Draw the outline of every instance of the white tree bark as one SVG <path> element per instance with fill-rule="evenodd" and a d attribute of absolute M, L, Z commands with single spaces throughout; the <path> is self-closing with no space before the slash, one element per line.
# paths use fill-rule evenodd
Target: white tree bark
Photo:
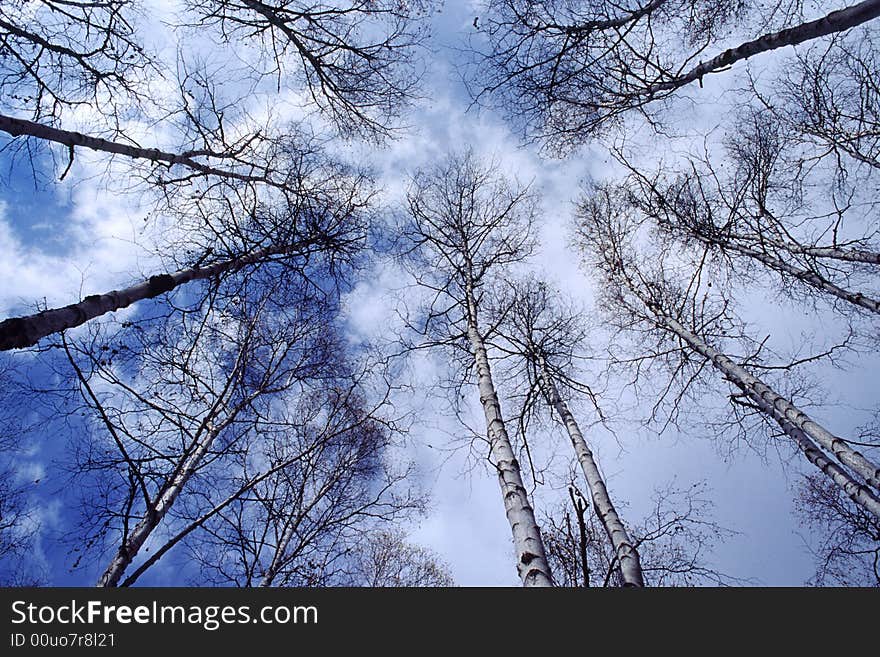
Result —
<path fill-rule="evenodd" d="M 684 327 L 681 323 L 663 313 L 654 303 L 642 299 L 657 318 L 660 325 L 677 336 L 690 347 L 705 357 L 731 382 L 739 388 L 764 412 L 774 419 L 788 436 L 793 439 L 804 452 L 810 461 L 845 489 L 850 498 L 880 518 L 880 500 L 875 493 L 821 456 L 816 443 L 836 457 L 839 462 L 849 468 L 870 486 L 880 489 L 880 469 L 848 444 L 845 440 L 834 435 L 768 386 Z"/>
<path fill-rule="evenodd" d="M 644 581 L 638 552 L 619 516 L 611 500 L 606 486 L 590 449 L 573 415 L 560 395 L 553 379 L 548 370 L 544 359 L 540 356 L 539 363 L 542 380 L 550 401 L 566 428 L 589 488 L 596 513 L 606 532 L 616 553 L 625 586 L 644 587 Z"/>
<path fill-rule="evenodd" d="M 299 518 L 292 520 L 285 529 L 279 542 L 274 551 L 272 559 L 264 574 L 259 586 L 263 588 L 272 586 L 273 583 L 283 563 L 287 548 L 291 541 L 299 523 Z"/>
<path fill-rule="evenodd" d="M 861 293 L 845 289 L 827 280 L 823 277 L 809 270 L 801 269 L 758 250 L 753 249 L 734 242 L 719 242 L 711 240 L 700 235 L 694 235 L 705 243 L 710 244 L 715 244 L 726 250 L 733 251 L 763 263 L 769 268 L 781 273 L 789 275 L 818 290 L 829 294 L 854 305 L 872 312 L 880 314 L 880 302 Z"/>
<path fill-rule="evenodd" d="M 766 240 L 762 237 L 762 241 L 768 241 L 773 244 L 785 249 L 794 254 L 804 255 L 813 257 L 838 260 L 850 262 L 869 264 L 880 265 L 880 253 L 866 250 L 834 247 L 807 246 L 791 242 L 775 242 L 771 240 Z"/>
<path fill-rule="evenodd" d="M 490 460 L 496 468 L 507 517 L 511 527 L 517 560 L 517 569 L 524 587 L 536 586 L 547 587 L 554 586 L 540 531 L 523 482 L 519 465 L 517 461 L 504 423 L 500 405 L 494 385 L 484 341 L 478 329 L 476 307 L 472 288 L 469 284 L 466 291 L 467 296 L 468 316 L 467 335 L 474 357 L 477 371 L 480 400 L 484 411 L 490 445 Z"/>
<path fill-rule="evenodd" d="M 161 522 L 184 488 L 224 426 L 228 424 L 228 420 L 215 427 L 208 427 L 203 438 L 189 456 L 183 460 L 164 487 L 162 492 L 131 531 L 115 555 L 111 560 L 97 584 L 100 587 L 115 587 L 127 568 L 132 562 L 147 539 Z"/>
<path fill-rule="evenodd" d="M 713 58 L 700 64 L 668 81 L 652 85 L 648 91 L 648 95 L 664 91 L 672 91 L 700 79 L 705 75 L 724 69 L 738 62 L 762 53 L 783 47 L 790 46 L 852 28 L 880 16 L 880 0 L 866 0 L 858 4 L 832 12 L 819 19 L 763 36 L 725 51 Z"/>
<path fill-rule="evenodd" d="M 209 165 L 197 160 L 196 157 L 223 157 L 225 154 L 217 154 L 204 150 L 199 150 L 182 153 L 165 152 L 154 148 L 144 148 L 54 127 L 15 117 L 0 115 L 0 130 L 14 137 L 27 136 L 67 146 L 71 153 L 78 147 L 88 148 L 92 150 L 121 155 L 134 159 L 142 159 L 154 162 L 163 162 L 169 165 L 180 165 L 200 173 L 252 183 L 262 183 L 282 189 L 288 188 L 281 182 L 275 181 L 265 175 L 246 174 Z"/>
<path fill-rule="evenodd" d="M 283 247 L 269 247 L 240 258 L 228 260 L 203 268 L 196 267 L 169 274 L 156 275 L 136 285 L 102 294 L 89 296 L 80 302 L 59 308 L 46 310 L 32 315 L 6 319 L 0 323 L 0 351 L 33 346 L 41 339 L 55 333 L 78 326 L 96 317 L 129 306 L 138 301 L 158 296 L 192 280 L 207 279 L 224 273 L 233 272 L 272 256 L 291 252 L 300 245 L 288 245 Z"/>

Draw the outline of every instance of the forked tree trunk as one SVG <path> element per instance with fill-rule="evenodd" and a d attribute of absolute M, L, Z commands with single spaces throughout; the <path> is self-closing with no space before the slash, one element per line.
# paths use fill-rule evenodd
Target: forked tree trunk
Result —
<path fill-rule="evenodd" d="M 665 91 L 673 91 L 697 80 L 701 80 L 703 76 L 726 68 L 740 61 L 748 59 L 756 55 L 783 47 L 796 45 L 814 39 L 846 30 L 874 19 L 880 16 L 880 0 L 866 0 L 860 3 L 840 10 L 834 11 L 819 19 L 763 36 L 734 48 L 729 49 L 681 74 L 670 80 L 652 85 L 647 91 L 647 95 Z"/>
<path fill-rule="evenodd" d="M 517 569 L 524 587 L 537 586 L 547 587 L 554 586 L 540 531 L 523 482 L 519 465 L 517 461 L 504 423 L 499 400 L 494 385 L 484 341 L 478 329 L 476 320 L 477 316 L 472 287 L 468 286 L 467 293 L 468 318 L 467 337 L 474 356 L 478 379 L 478 386 L 481 404 L 483 408 L 491 450 L 490 458 L 496 468 L 506 513 L 512 532 L 517 561 Z"/>
<path fill-rule="evenodd" d="M 624 586 L 643 587 L 644 581 L 638 552 L 611 500 L 607 488 L 590 449 L 573 415 L 559 393 L 554 381 L 547 368 L 546 363 L 541 356 L 539 364 L 541 375 L 550 403 L 558 414 L 567 431 L 590 490 L 595 511 L 609 538 L 617 556 Z"/>
<path fill-rule="evenodd" d="M 34 346 L 40 339 L 67 329 L 73 328 L 102 315 L 129 306 L 138 301 L 158 296 L 192 280 L 207 279 L 223 274 L 234 272 L 248 265 L 257 263 L 271 256 L 290 252 L 303 245 L 291 246 L 270 247 L 246 256 L 228 260 L 203 268 L 196 267 L 169 274 L 155 275 L 142 282 L 124 289 L 87 297 L 80 302 L 30 315 L 6 319 L 0 323 L 0 351 Z"/>
<path fill-rule="evenodd" d="M 161 522 L 184 488 L 215 440 L 218 434 L 227 423 L 226 421 L 220 425 L 207 430 L 205 436 L 190 456 L 182 462 L 170 479 L 156 501 L 144 514 L 111 560 L 97 584 L 100 587 L 116 587 L 121 577 L 137 555 L 144 543 Z"/>
<path fill-rule="evenodd" d="M 212 508 L 193 521 L 158 548 L 132 573 L 120 585 L 124 587 L 133 585 L 139 577 L 158 561 L 171 549 L 192 532 L 201 527 L 208 521 L 257 485 L 276 473 L 290 466 L 302 458 L 304 454 L 297 454 L 296 456 L 281 462 L 260 474 L 253 477 L 236 491 Z"/>

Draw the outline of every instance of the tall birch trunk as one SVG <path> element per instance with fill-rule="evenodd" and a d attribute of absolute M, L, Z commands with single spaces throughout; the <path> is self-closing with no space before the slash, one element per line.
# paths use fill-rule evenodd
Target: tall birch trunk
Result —
<path fill-rule="evenodd" d="M 291 518 L 289 523 L 282 533 L 281 538 L 275 548 L 272 559 L 264 574 L 258 586 L 263 588 L 272 586 L 285 560 L 285 554 L 294 536 L 304 519 L 324 496 L 332 486 L 334 482 L 332 480 L 325 483 L 322 487 L 312 498 L 311 502 L 299 511 L 295 518 Z M 298 503 L 301 507 L 305 494 L 306 480 L 303 481 L 298 490 L 299 498 Z"/>
<path fill-rule="evenodd" d="M 199 156 L 210 157 L 222 157 L 222 154 L 212 153 L 204 149 L 180 153 L 168 152 L 153 148 L 145 148 L 97 137 L 90 136 L 74 131 L 66 130 L 15 117 L 0 115 L 0 130 L 14 137 L 25 136 L 52 142 L 65 146 L 70 150 L 72 160 L 75 147 L 79 147 L 101 152 L 126 156 L 130 158 L 183 166 L 199 173 L 253 183 L 262 183 L 281 189 L 288 189 L 284 183 L 274 181 L 266 175 L 244 174 L 208 165 L 195 159 Z"/>
<path fill-rule="evenodd" d="M 271 587 L 282 565 L 284 558 L 284 554 L 299 524 L 299 517 L 295 522 L 291 522 L 285 529 L 279 542 L 274 552 L 272 560 L 258 586 L 264 588 Z"/>
<path fill-rule="evenodd" d="M 866 0 L 860 3 L 840 10 L 834 11 L 819 19 L 773 33 L 767 34 L 734 48 L 728 49 L 706 62 L 702 62 L 688 71 L 677 76 L 671 80 L 652 85 L 647 91 L 647 95 L 665 91 L 673 91 L 700 79 L 705 75 L 713 73 L 759 54 L 787 46 L 793 46 L 813 39 L 843 31 L 867 22 L 880 16 L 880 0 Z"/>
<path fill-rule="evenodd" d="M 491 448 L 490 457 L 496 468 L 507 517 L 511 527 L 517 560 L 517 569 L 524 587 L 536 586 L 549 587 L 554 586 L 540 531 L 523 482 L 519 465 L 517 461 L 504 423 L 500 405 L 494 385 L 484 341 L 478 329 L 476 307 L 472 285 L 468 284 L 466 291 L 468 316 L 467 337 L 474 355 L 478 379 L 478 387 L 487 427 L 487 433 Z"/>
<path fill-rule="evenodd" d="M 590 490 L 595 510 L 609 538 L 617 556 L 625 586 L 644 587 L 644 581 L 638 552 L 611 500 L 606 486 L 590 449 L 573 415 L 560 395 L 543 357 L 539 357 L 539 364 L 541 375 L 550 403 L 558 414 L 567 431 Z"/>
<path fill-rule="evenodd" d="M 228 424 L 228 420 L 219 425 L 207 429 L 204 439 L 199 443 L 194 452 L 185 458 L 167 483 L 156 501 L 144 514 L 112 559 L 97 583 L 98 587 L 115 587 L 127 568 L 132 562 L 147 539 L 161 522 L 184 488 L 222 429 Z"/>
<path fill-rule="evenodd" d="M 805 246 L 794 242 L 780 242 L 765 239 L 762 235 L 760 240 L 782 248 L 794 254 L 857 263 L 880 265 L 880 253 L 866 250 L 834 247 Z"/>
<path fill-rule="evenodd" d="M 845 440 L 834 435 L 764 383 L 726 356 L 713 348 L 674 319 L 665 314 L 653 303 L 643 297 L 631 287 L 632 291 L 641 299 L 656 316 L 660 325 L 677 336 L 694 350 L 708 359 L 728 380 L 739 388 L 765 413 L 774 419 L 788 436 L 794 440 L 811 462 L 842 487 L 854 501 L 876 516 L 880 518 L 880 500 L 874 492 L 826 459 L 821 456 L 820 446 L 836 457 L 838 461 L 853 471 L 870 486 L 880 489 L 880 468 L 851 447 Z"/>
<path fill-rule="evenodd" d="M 138 301 L 158 296 L 192 280 L 208 279 L 221 274 L 233 272 L 272 256 L 291 252 L 302 245 L 266 248 L 246 256 L 227 260 L 204 268 L 196 267 L 169 274 L 155 275 L 140 283 L 121 290 L 114 290 L 104 294 L 88 296 L 80 302 L 30 315 L 6 319 L 0 322 L 0 351 L 33 346 L 41 339 L 58 332 L 78 326 L 101 315 L 127 307 Z"/>
<path fill-rule="evenodd" d="M 830 282 L 823 277 L 811 271 L 799 268 L 767 254 L 733 242 L 728 243 L 715 241 L 700 235 L 694 235 L 705 243 L 710 244 L 715 244 L 726 250 L 734 251 L 764 264 L 769 268 L 783 274 L 787 274 L 813 288 L 831 295 L 866 310 L 880 314 L 880 302 L 861 293 L 849 290 Z"/>

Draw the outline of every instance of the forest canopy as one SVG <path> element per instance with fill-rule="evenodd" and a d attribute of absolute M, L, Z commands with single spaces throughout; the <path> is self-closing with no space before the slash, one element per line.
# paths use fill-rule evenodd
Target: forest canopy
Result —
<path fill-rule="evenodd" d="M 0 312 L 0 585 L 367 586 L 505 585 L 583 587 L 710 586 L 750 584 L 880 586 L 880 409 L 877 396 L 880 241 L 876 186 L 880 183 L 880 0 L 840 2 L 721 0 L 337 0 L 188 0 L 0 1 Z"/>

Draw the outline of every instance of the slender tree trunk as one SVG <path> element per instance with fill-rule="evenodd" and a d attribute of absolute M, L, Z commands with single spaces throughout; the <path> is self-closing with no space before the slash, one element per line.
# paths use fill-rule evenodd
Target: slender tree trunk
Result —
<path fill-rule="evenodd" d="M 102 294 L 89 296 L 80 302 L 59 308 L 46 310 L 32 315 L 6 319 L 0 323 L 0 351 L 33 346 L 41 339 L 58 332 L 78 326 L 101 315 L 127 307 L 138 301 L 158 296 L 192 280 L 208 279 L 221 274 L 233 272 L 272 256 L 291 252 L 301 245 L 266 248 L 249 255 L 224 261 L 204 268 L 196 267 L 169 274 L 156 275 L 136 285 Z"/>
<path fill-rule="evenodd" d="M 172 153 L 153 148 L 144 148 L 54 127 L 15 117 L 0 115 L 0 130 L 14 137 L 26 136 L 56 143 L 68 147 L 72 160 L 75 147 L 80 147 L 102 152 L 121 155 L 131 158 L 184 166 L 199 173 L 253 183 L 262 183 L 281 189 L 288 189 L 282 182 L 273 181 L 266 175 L 244 174 L 208 165 L 194 158 L 201 156 L 221 157 L 224 155 L 202 150 L 180 153 Z"/>
<path fill-rule="evenodd" d="M 639 295 L 656 317 L 661 326 L 677 336 L 697 352 L 704 356 L 731 382 L 739 388 L 765 413 L 774 419 L 788 436 L 794 440 L 807 456 L 809 460 L 845 489 L 850 498 L 880 518 L 880 500 L 875 493 L 826 460 L 820 458 L 822 452 L 813 452 L 819 449 L 816 443 L 836 457 L 838 461 L 856 473 L 870 486 L 880 489 L 880 469 L 848 444 L 845 440 L 834 435 L 768 386 L 684 327 L 681 323 L 665 314 L 653 303 Z"/>
<path fill-rule="evenodd" d="M 524 586 L 554 586 L 540 531 L 522 479 L 520 469 L 505 427 L 499 401 L 495 389 L 485 346 L 477 325 L 477 315 L 472 288 L 469 284 L 467 290 L 468 322 L 467 335 L 474 357 L 477 371 L 480 399 L 484 412 L 491 449 L 490 458 L 496 468 L 507 517 L 511 527 L 517 560 L 517 569 Z"/>
<path fill-rule="evenodd" d="M 791 423 L 783 420 L 777 420 L 785 433 L 794 439 L 809 461 L 831 479 L 855 502 L 880 519 L 880 498 L 871 489 L 855 480 L 851 475 L 828 457 L 806 434 L 803 430 Z"/>
<path fill-rule="evenodd" d="M 610 498 L 607 488 L 590 449 L 573 415 L 560 395 L 543 357 L 539 357 L 539 365 L 546 393 L 551 404 L 558 414 L 568 433 L 589 488 L 596 513 L 604 528 L 618 557 L 621 572 L 625 586 L 643 587 L 644 583 L 640 561 L 638 553 Z"/>
<path fill-rule="evenodd" d="M 880 265 L 880 253 L 866 250 L 830 247 L 806 246 L 792 242 L 775 242 L 770 239 L 770 243 L 780 247 L 794 254 L 827 259 L 831 259 L 849 262 Z M 762 238 L 762 242 L 767 241 Z"/>
<path fill-rule="evenodd" d="M 578 523 L 579 537 L 579 554 L 584 585 L 584 588 L 589 588 L 591 584 L 589 563 L 588 556 L 588 542 L 585 516 L 588 506 L 585 501 L 581 502 L 580 498 L 576 498 L 571 487 L 569 491 L 574 507 Z"/>
<path fill-rule="evenodd" d="M 281 567 L 285 552 L 299 524 L 298 520 L 290 523 L 283 533 L 280 541 L 274 552 L 272 560 L 259 584 L 259 588 L 271 587 Z"/>
<path fill-rule="evenodd" d="M 255 476 L 237 490 L 211 509 L 192 522 L 180 531 L 159 548 L 122 582 L 121 586 L 131 586 L 147 569 L 153 565 L 167 552 L 187 536 L 206 522 L 260 483 L 276 473 L 290 466 L 302 458 L 304 454 L 297 454 L 295 457 L 282 461 L 263 473 Z"/>
<path fill-rule="evenodd" d="M 274 552 L 272 560 L 259 584 L 263 588 L 272 586 L 284 562 L 287 549 L 294 535 L 299 528 L 303 520 L 328 491 L 331 482 L 326 482 L 322 488 L 302 510 L 298 512 L 296 517 L 291 519 L 288 525 L 284 530 Z M 299 498 L 297 503 L 301 508 L 305 495 L 306 477 L 304 478 L 298 490 Z"/>
<path fill-rule="evenodd" d="M 161 522 L 182 491 L 221 430 L 228 423 L 228 419 L 216 427 L 212 427 L 207 430 L 204 438 L 198 445 L 193 453 L 186 458 L 171 477 L 152 507 L 148 509 L 120 547 L 117 553 L 111 560 L 97 584 L 100 587 L 115 587 L 127 568 L 132 562 L 147 539 Z"/>
<path fill-rule="evenodd" d="M 739 244 L 735 242 L 720 242 L 689 232 L 707 244 L 715 244 L 723 249 L 736 252 L 760 262 L 764 264 L 769 268 L 780 273 L 788 275 L 820 291 L 831 295 L 866 310 L 880 314 L 880 301 L 866 296 L 859 292 L 855 292 L 834 284 L 815 272 L 799 268 L 763 252 Z"/>
<path fill-rule="evenodd" d="M 774 238 L 766 236 L 757 230 L 755 236 L 743 235 L 732 235 L 733 239 L 761 244 L 762 246 L 768 244 L 773 247 L 782 249 L 796 255 L 804 255 L 810 257 L 876 265 L 880 265 L 880 252 L 862 249 L 834 246 L 809 246 L 802 244 L 791 238 Z M 771 227 L 774 233 L 779 234 L 786 231 L 775 228 L 772 224 L 779 224 L 778 220 L 762 207 L 759 215 L 771 222 Z"/>
<path fill-rule="evenodd" d="M 819 19 L 763 36 L 725 51 L 713 58 L 696 66 L 670 80 L 653 85 L 647 90 L 648 95 L 665 91 L 673 91 L 697 80 L 701 80 L 704 75 L 719 71 L 741 61 L 762 53 L 783 47 L 796 45 L 813 39 L 843 31 L 867 22 L 880 16 L 880 0 L 866 0 L 858 4 L 832 12 Z"/>

